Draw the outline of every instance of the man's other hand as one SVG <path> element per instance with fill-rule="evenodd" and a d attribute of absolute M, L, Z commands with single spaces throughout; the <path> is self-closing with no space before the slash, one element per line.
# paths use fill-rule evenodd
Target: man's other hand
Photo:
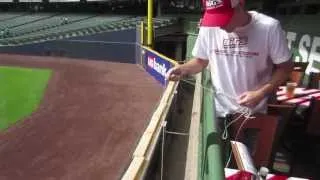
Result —
<path fill-rule="evenodd" d="M 251 108 L 256 106 L 264 97 L 264 93 L 258 90 L 256 91 L 248 91 L 243 93 L 238 97 L 237 102 L 241 105 L 249 107 L 251 107 Z"/>

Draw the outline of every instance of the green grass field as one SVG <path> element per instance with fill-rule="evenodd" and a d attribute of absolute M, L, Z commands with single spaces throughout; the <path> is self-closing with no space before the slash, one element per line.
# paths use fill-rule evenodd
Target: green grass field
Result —
<path fill-rule="evenodd" d="M 0 130 L 3 130 L 14 124 L 20 120 L 28 116 L 35 110 L 36 110 L 43 96 L 44 91 L 46 87 L 51 74 L 51 70 L 45 69 L 34 69 L 14 67 L 10 67 L 0 66 Z"/>

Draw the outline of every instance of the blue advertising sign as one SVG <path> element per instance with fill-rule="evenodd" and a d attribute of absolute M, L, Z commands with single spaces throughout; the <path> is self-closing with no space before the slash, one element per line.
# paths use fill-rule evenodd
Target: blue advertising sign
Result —
<path fill-rule="evenodd" d="M 163 85 L 166 85 L 165 75 L 170 68 L 173 67 L 172 63 L 164 58 L 150 51 L 146 50 L 145 53 L 145 57 L 144 55 L 146 66 L 146 71 L 151 75 L 158 81 Z"/>

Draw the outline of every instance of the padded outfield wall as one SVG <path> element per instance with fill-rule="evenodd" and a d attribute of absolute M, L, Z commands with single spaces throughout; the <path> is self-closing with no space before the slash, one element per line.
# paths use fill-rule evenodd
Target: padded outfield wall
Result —
<path fill-rule="evenodd" d="M 135 63 L 134 56 L 135 58 L 136 42 L 136 32 L 135 28 L 130 30 L 126 30 L 113 32 L 109 32 L 87 36 L 77 37 L 72 38 L 49 41 L 18 46 L 6 46 L 0 47 L 0 53 L 21 54 L 27 55 L 60 56 L 76 58 L 92 59 L 99 60 L 105 60 L 107 59 L 113 61 L 127 63 Z"/>

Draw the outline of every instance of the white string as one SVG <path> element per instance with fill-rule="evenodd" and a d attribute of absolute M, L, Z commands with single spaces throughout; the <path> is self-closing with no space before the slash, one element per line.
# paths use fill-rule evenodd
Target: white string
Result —
<path fill-rule="evenodd" d="M 229 127 L 230 126 L 234 123 L 238 121 L 243 115 L 246 119 L 243 121 L 247 121 L 248 119 L 252 119 L 255 117 L 251 116 L 252 114 L 252 110 L 250 108 L 246 107 L 241 107 L 235 112 L 239 113 L 239 116 L 230 122 L 226 125 L 226 119 L 225 121 L 225 125 L 222 135 L 222 139 L 225 140 L 228 138 L 228 134 L 227 130 Z M 240 127 L 239 130 L 241 129 Z"/>
<path fill-rule="evenodd" d="M 222 134 L 223 134 L 222 139 L 225 140 L 227 139 L 227 128 L 237 121 L 243 116 L 250 119 L 252 114 L 252 109 L 249 109 L 251 108 L 239 105 L 238 104 L 238 108 L 234 111 L 234 113 L 238 113 L 240 115 L 235 119 L 233 120 L 225 126 L 224 130 Z M 236 97 L 229 95 L 222 91 L 218 91 L 211 88 L 204 87 L 203 85 L 199 83 L 195 83 L 189 80 L 180 80 L 182 81 L 192 85 L 199 85 L 201 88 L 213 93 L 218 94 L 220 94 L 230 99 L 230 100 L 237 101 Z"/>
<path fill-rule="evenodd" d="M 160 180 L 163 180 L 163 172 L 164 156 L 164 150 L 165 138 L 166 126 L 167 122 L 165 121 L 163 121 L 162 126 L 162 138 L 161 153 L 161 175 Z M 166 90 L 167 84 L 167 79 L 165 78 L 164 77 L 163 93 L 163 95 Z"/>
<path fill-rule="evenodd" d="M 253 114 L 251 109 L 248 107 L 243 106 L 239 105 L 239 106 L 235 111 L 235 113 L 237 113 L 240 115 L 226 125 L 226 118 L 224 122 L 224 128 L 221 137 L 223 140 L 227 140 L 228 138 L 228 128 L 234 123 L 241 119 L 241 117 L 245 117 L 238 130 L 235 137 L 235 140 L 237 140 L 239 134 L 242 128 L 246 122 L 250 119 L 254 119 L 255 117 L 251 115 Z M 222 91 L 218 91 L 211 88 L 204 87 L 201 83 L 195 83 L 188 80 L 181 80 L 181 81 L 194 85 L 198 85 L 203 89 L 216 94 L 220 94 L 230 99 L 231 100 L 235 101 L 237 100 L 236 97 L 229 95 Z M 228 160 L 225 167 L 228 167 L 230 163 L 232 155 L 232 150 L 230 150 L 230 152 Z"/>
<path fill-rule="evenodd" d="M 225 126 L 221 137 L 223 140 L 227 140 L 228 136 L 228 128 L 234 123 L 238 121 L 241 117 L 245 117 L 245 119 L 241 124 L 236 134 L 235 139 L 236 141 L 242 128 L 246 122 L 250 119 L 256 118 L 252 116 L 252 110 L 248 107 L 238 105 L 240 106 L 234 112 L 239 114 L 239 116 L 227 124 L 226 123 L 226 119 L 224 123 Z M 161 175 L 160 179 L 163 180 L 163 174 L 164 154 L 165 135 L 166 133 L 170 134 L 187 136 L 189 135 L 188 133 L 184 133 L 171 131 L 167 131 L 166 128 L 166 122 L 164 123 L 162 127 L 162 138 L 161 159 Z M 195 83 L 189 80 L 180 80 L 182 81 L 189 84 L 194 85 L 192 86 L 198 85 L 203 89 L 209 92 L 213 93 L 220 94 L 232 100 L 236 101 L 236 97 L 229 95 L 222 91 L 218 91 L 211 88 L 204 87 L 201 83 Z M 232 154 L 232 150 L 230 150 L 230 152 L 228 160 L 225 167 L 228 167 L 231 161 Z M 167 84 L 167 80 L 165 77 L 164 84 L 164 89 L 166 88 Z"/>
<path fill-rule="evenodd" d="M 166 121 L 164 121 L 162 125 L 162 139 L 161 154 L 161 175 L 160 180 L 163 180 L 163 172 L 164 156 L 164 150 L 165 138 L 165 134 L 166 128 L 165 130 L 166 126 Z"/>
<path fill-rule="evenodd" d="M 179 132 L 171 131 L 166 131 L 168 130 L 164 131 L 169 134 L 179 135 L 183 136 L 187 136 L 190 134 L 186 133 Z"/>
<path fill-rule="evenodd" d="M 245 119 L 241 124 L 237 132 L 235 137 L 235 141 L 236 141 L 241 130 L 245 123 L 250 119 L 254 119 L 256 117 L 252 116 L 251 115 L 252 112 L 250 111 L 243 114 L 240 114 L 238 118 L 237 119 L 243 115 L 245 118 Z M 228 160 L 225 166 L 226 169 L 229 165 L 231 161 L 232 153 L 232 148 L 230 151 Z M 234 122 L 236 122 L 235 120 Z M 227 129 L 226 127 L 225 129 Z"/>
<path fill-rule="evenodd" d="M 165 139 L 165 135 L 166 133 L 171 134 L 177 135 L 188 136 L 188 133 L 183 133 L 179 132 L 169 131 L 166 130 L 166 126 L 167 122 L 165 120 L 162 124 L 162 138 L 161 153 L 161 175 L 160 180 L 164 179 L 163 178 L 163 171 L 164 167 L 163 169 L 164 159 L 164 151 Z"/>
<path fill-rule="evenodd" d="M 196 83 L 189 80 L 185 80 L 181 79 L 183 80 L 179 80 L 185 82 L 194 86 L 197 85 L 198 85 L 203 89 L 212 93 L 216 93 L 215 92 L 212 88 L 208 88 L 204 86 L 200 83 Z"/>

